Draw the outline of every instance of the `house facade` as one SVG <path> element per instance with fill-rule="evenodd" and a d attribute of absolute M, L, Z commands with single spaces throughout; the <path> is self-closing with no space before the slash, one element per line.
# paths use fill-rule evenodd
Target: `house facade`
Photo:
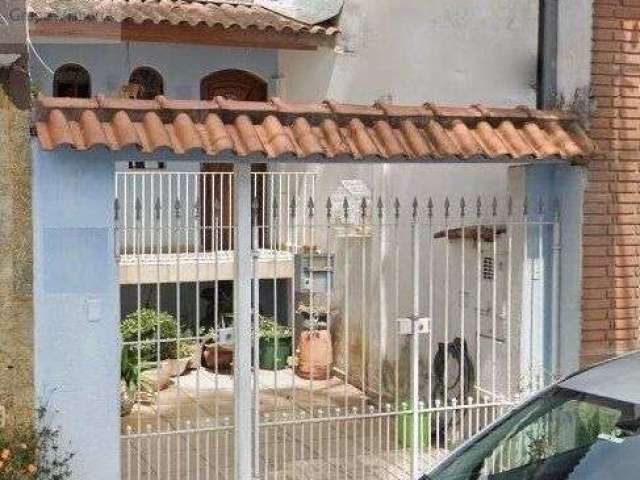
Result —
<path fill-rule="evenodd" d="M 455 11 L 441 2 L 413 2 L 400 9 L 376 2 L 347 0 L 338 14 L 309 25 L 250 2 L 209 4 L 110 2 L 85 12 L 44 0 L 31 4 L 31 80 L 39 95 L 33 110 L 36 389 L 39 397 L 49 399 L 77 456 L 76 477 L 133 478 L 218 474 L 246 478 L 247 458 L 256 476 L 276 475 L 305 461 L 332 466 L 332 449 L 348 448 L 328 435 L 320 455 L 287 459 L 287 440 L 305 434 L 305 421 L 293 427 L 280 410 L 307 415 L 312 423 L 337 408 L 326 424 L 338 432 L 345 413 L 365 431 L 383 417 L 396 433 L 393 468 L 426 468 L 434 459 L 418 460 L 418 441 L 429 442 L 428 453 L 443 454 L 472 431 L 456 425 L 456 405 L 476 406 L 477 417 L 495 415 L 512 401 L 516 391 L 533 389 L 576 367 L 595 338 L 587 318 L 581 333 L 580 292 L 582 234 L 591 235 L 590 224 L 583 231 L 582 206 L 591 145 L 574 114 L 536 109 L 540 11 L 530 1 L 471 2 Z M 293 330 L 306 328 L 298 317 L 304 290 L 309 311 L 322 301 L 330 327 L 333 370 L 315 386 L 285 371 L 266 375 L 239 360 L 253 323 L 262 314 Z M 579 104 L 590 82 L 590 1 L 562 4 L 557 17 L 557 94 Z M 161 358 L 162 341 L 201 348 L 208 328 L 222 346 L 223 316 L 231 314 L 234 329 L 246 311 L 247 330 L 235 329 L 234 375 L 219 373 L 221 349 L 214 347 L 215 367 L 201 372 L 207 354 L 196 355 L 194 374 L 170 375 L 172 385 L 161 393 L 160 374 L 173 358 Z M 139 359 L 156 340 L 151 392 L 136 379 L 134 414 L 122 418 L 120 352 L 129 348 Z M 143 339 L 141 309 L 177 316 L 177 335 Z M 401 336 L 400 316 L 415 319 L 430 316 L 429 335 L 413 350 Z M 422 439 L 402 422 L 422 414 L 445 417 Z M 373 449 L 339 456 L 344 465 L 370 465 L 386 455 Z M 455 394 L 431 384 L 460 366 L 462 385 Z M 138 326 L 138 337 L 122 341 L 122 325 L 128 315 Z M 295 348 L 302 340 L 297 335 L 288 363 L 292 373 L 304 359 Z M 248 458 L 231 447 L 244 437 L 253 447 Z M 585 289 L 590 288 L 593 273 L 585 250 Z M 250 214 L 254 218 L 250 238 L 241 237 L 242 228 Z M 252 374 L 257 396 L 245 411 Z M 418 361 L 420 378 L 409 377 L 411 359 Z M 252 199 L 252 209 L 238 198 L 240 190 Z M 461 353 L 448 355 L 457 340 Z M 368 442 L 384 444 L 382 433 Z M 586 19 L 576 30 L 575 18 Z"/>

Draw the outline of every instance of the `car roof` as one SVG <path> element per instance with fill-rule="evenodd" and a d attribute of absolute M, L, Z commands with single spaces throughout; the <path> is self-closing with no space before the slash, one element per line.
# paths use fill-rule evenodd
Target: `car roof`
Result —
<path fill-rule="evenodd" d="M 594 366 L 579 372 L 560 382 L 559 386 L 573 390 L 598 396 L 610 398 L 621 401 L 640 404 L 640 351 L 638 351 Z"/>

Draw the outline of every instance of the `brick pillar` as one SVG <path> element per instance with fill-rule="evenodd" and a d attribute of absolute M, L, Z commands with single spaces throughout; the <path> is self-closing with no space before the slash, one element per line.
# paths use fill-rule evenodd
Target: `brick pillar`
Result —
<path fill-rule="evenodd" d="M 640 0 L 595 0 L 592 67 L 592 83 L 596 106 L 592 121 L 591 137 L 597 142 L 600 152 L 590 163 L 590 182 L 585 196 L 582 361 L 589 363 L 638 348 L 638 317 L 640 302 L 638 292 L 640 268 L 640 169 Z"/>

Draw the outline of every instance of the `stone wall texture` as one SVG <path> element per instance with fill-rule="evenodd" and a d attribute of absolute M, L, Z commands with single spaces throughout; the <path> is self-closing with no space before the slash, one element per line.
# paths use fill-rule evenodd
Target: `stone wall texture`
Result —
<path fill-rule="evenodd" d="M 591 136 L 599 144 L 599 154 L 590 163 L 590 180 L 585 200 L 582 361 L 586 364 L 636 349 L 640 345 L 638 332 L 640 257 L 640 6 L 640 0 L 594 0 L 594 11 L 592 74 L 592 91 L 595 98 L 595 108 L 591 124 Z"/>
<path fill-rule="evenodd" d="M 5 409 L 7 422 L 30 420 L 34 410 L 34 391 L 33 304 L 32 300 L 33 273 L 31 199 L 31 173 L 28 124 L 28 111 L 18 110 L 0 88 L 0 374 L 0 405 Z"/>

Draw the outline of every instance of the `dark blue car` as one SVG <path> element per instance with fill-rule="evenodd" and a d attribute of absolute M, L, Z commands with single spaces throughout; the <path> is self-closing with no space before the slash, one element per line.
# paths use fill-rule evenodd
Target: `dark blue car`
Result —
<path fill-rule="evenodd" d="M 618 480 L 640 478 L 640 365 L 640 351 L 598 365 L 579 372 L 548 388 L 536 395 L 459 448 L 455 453 L 421 480 Z"/>

